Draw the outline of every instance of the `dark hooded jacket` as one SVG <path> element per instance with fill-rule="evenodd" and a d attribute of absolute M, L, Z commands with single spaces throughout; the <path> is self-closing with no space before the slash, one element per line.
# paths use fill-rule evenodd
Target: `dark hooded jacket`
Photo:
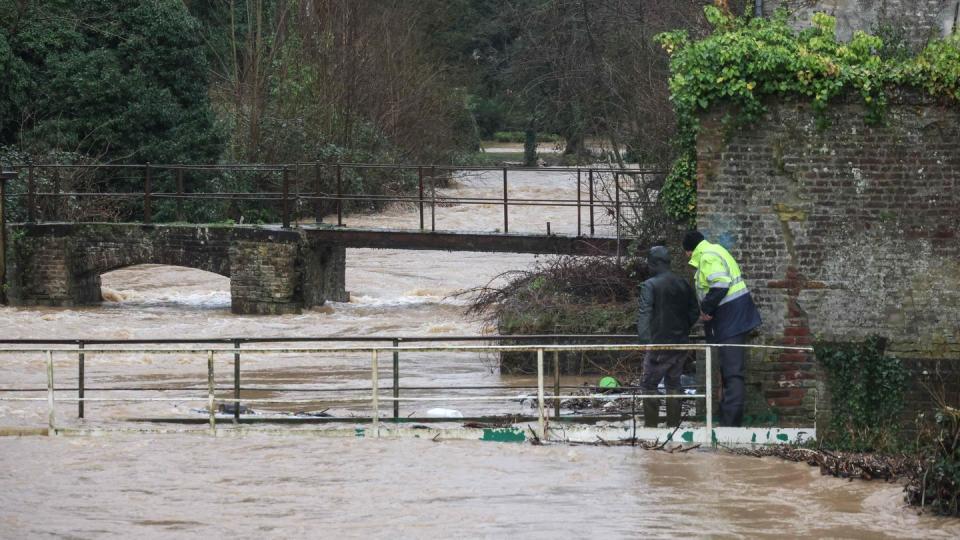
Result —
<path fill-rule="evenodd" d="M 699 318 L 699 306 L 694 290 L 688 282 L 670 270 L 669 255 L 665 248 L 653 248 L 648 259 L 648 265 L 653 276 L 642 283 L 640 288 L 638 317 L 637 324 L 640 343 L 669 344 L 679 344 L 688 343 L 690 330 Z"/>

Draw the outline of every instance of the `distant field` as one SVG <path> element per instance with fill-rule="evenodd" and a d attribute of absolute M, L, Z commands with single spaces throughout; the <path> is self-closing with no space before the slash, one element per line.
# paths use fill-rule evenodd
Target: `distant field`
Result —
<path fill-rule="evenodd" d="M 506 154 L 523 156 L 524 147 L 522 143 L 509 143 L 493 141 L 481 141 L 481 147 L 485 153 Z M 556 143 L 550 142 L 540 142 L 537 147 L 538 154 L 553 153 L 559 153 L 563 150 L 557 147 Z"/>
<path fill-rule="evenodd" d="M 505 162 L 523 162 L 523 152 L 493 152 L 487 151 L 474 154 L 474 161 L 476 161 L 477 165 L 498 165 Z"/>

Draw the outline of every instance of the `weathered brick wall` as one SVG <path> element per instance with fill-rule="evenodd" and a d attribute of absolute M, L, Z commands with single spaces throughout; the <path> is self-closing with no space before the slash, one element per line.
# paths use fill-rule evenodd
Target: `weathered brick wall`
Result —
<path fill-rule="evenodd" d="M 341 247 L 309 242 L 301 232 L 238 227 L 99 224 L 59 224 L 25 225 L 8 226 L 9 243 L 7 257 L 8 301 L 14 305 L 74 306 L 101 302 L 100 274 L 122 267 L 146 263 L 164 264 L 201 269 L 231 278 L 232 309 L 235 313 L 262 314 L 292 313 L 321 304 L 327 300 L 342 301 L 347 299 L 344 283 L 345 250 Z"/>
<path fill-rule="evenodd" d="M 800 103 L 769 104 L 769 111 L 756 125 L 726 133 L 721 123 L 724 110 L 703 118 L 698 145 L 699 224 L 707 236 L 728 246 L 740 262 L 765 320 L 760 332 L 763 342 L 806 345 L 815 337 L 854 341 L 874 332 L 892 339 L 892 352 L 911 357 L 957 358 L 960 351 L 960 236 L 960 107 L 941 105 L 906 94 L 893 99 L 884 126 L 866 125 L 864 108 L 854 101 L 830 105 L 826 128 L 818 129 L 811 107 Z M 811 419 L 815 399 L 824 403 L 814 361 L 806 354 L 792 352 L 753 358 L 750 383 L 788 422 Z"/>
<path fill-rule="evenodd" d="M 901 36 L 915 49 L 921 48 L 929 39 L 949 35 L 956 28 L 957 10 L 960 0 L 764 0 L 764 13 L 769 16 L 781 6 L 791 12 L 791 19 L 797 27 L 808 27 L 814 12 L 824 12 L 837 18 L 837 37 L 842 40 L 849 40 L 857 30 L 875 33 L 893 33 Z"/>

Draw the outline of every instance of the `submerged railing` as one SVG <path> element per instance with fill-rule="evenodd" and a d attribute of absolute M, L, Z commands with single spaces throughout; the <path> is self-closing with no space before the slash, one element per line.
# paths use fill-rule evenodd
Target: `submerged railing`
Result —
<path fill-rule="evenodd" d="M 374 437 L 380 437 L 384 419 L 381 401 L 393 404 L 393 421 L 399 421 L 399 402 L 423 402 L 516 401 L 517 395 L 419 397 L 401 395 L 399 361 L 400 354 L 419 352 L 535 353 L 537 378 L 536 391 L 536 417 L 539 437 L 547 441 L 550 416 L 546 405 L 550 400 L 555 404 L 553 420 L 560 420 L 560 402 L 569 399 L 610 399 L 610 393 L 577 394 L 563 395 L 560 386 L 559 355 L 564 352 L 635 352 L 655 350 L 683 350 L 703 352 L 705 374 L 712 374 L 713 346 L 701 344 L 665 345 L 646 345 L 619 343 L 558 345 L 541 343 L 546 336 L 497 336 L 499 340 L 532 341 L 523 345 L 402 345 L 403 342 L 428 341 L 491 341 L 491 336 L 477 337 L 423 338 L 392 338 L 374 337 L 352 338 L 297 338 L 185 340 L 154 340 L 146 343 L 157 345 L 190 343 L 207 347 L 127 348 L 114 345 L 145 344 L 141 341 L 104 340 L 100 342 L 81 342 L 66 340 L 5 340 L 0 343 L 0 354 L 42 354 L 46 362 L 46 397 L 21 397 L 1 395 L 14 392 L 44 391 L 39 389 L 0 388 L 0 401 L 47 402 L 47 434 L 58 434 L 56 415 L 58 402 L 77 402 L 79 417 L 84 417 L 83 405 L 87 402 L 206 402 L 210 434 L 217 435 L 217 403 L 234 403 L 234 422 L 240 422 L 240 403 L 253 404 L 315 403 L 317 398 L 240 398 L 240 354 L 317 354 L 362 353 L 369 355 L 370 393 L 362 400 L 369 401 L 371 430 Z M 206 391 L 205 395 L 168 397 L 87 397 L 84 386 L 84 366 L 88 355 L 119 355 L 133 353 L 157 355 L 184 354 L 204 355 L 207 360 Z M 705 403 L 705 429 L 700 432 L 700 441 L 709 443 L 713 428 L 712 400 L 706 398 L 713 395 L 712 376 L 706 376 L 702 393 L 669 395 L 636 393 L 636 387 L 624 388 L 632 393 L 621 396 L 635 399 L 703 399 Z M 78 359 L 78 385 L 76 398 L 62 396 L 55 383 L 54 357 L 58 355 L 71 355 Z M 275 347 L 240 348 L 241 343 L 292 342 L 301 341 L 391 341 L 391 346 Z M 234 393 L 232 397 L 216 397 L 215 358 L 233 356 Z M 386 354 L 392 355 L 393 388 L 380 388 L 380 359 Z M 554 381 L 553 395 L 546 395 L 545 356 L 553 352 Z M 323 402 L 357 402 L 356 397 L 323 397 Z M 747 346 L 743 347 L 809 351 L 809 347 Z M 568 339 L 608 339 L 621 336 L 563 336 Z M 473 388 L 474 387 L 416 387 L 415 389 L 451 390 Z M 185 389 L 140 388 L 151 391 L 183 390 Z M 343 422 L 359 422 L 360 418 L 341 418 Z M 514 390 L 521 387 L 514 387 L 488 387 Z M 126 390 L 121 387 L 97 391 Z M 382 390 L 393 390 L 388 396 Z M 357 392 L 365 389 L 350 388 Z"/>

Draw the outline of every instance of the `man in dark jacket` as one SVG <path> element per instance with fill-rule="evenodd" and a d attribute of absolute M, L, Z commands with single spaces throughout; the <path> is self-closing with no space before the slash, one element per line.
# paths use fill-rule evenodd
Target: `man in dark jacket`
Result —
<path fill-rule="evenodd" d="M 670 270 L 670 256 L 667 247 L 657 246 L 651 249 L 648 256 L 648 267 L 652 276 L 641 284 L 639 299 L 638 324 L 639 342 L 645 344 L 688 344 L 690 329 L 699 317 L 699 307 L 695 293 L 690 284 Z M 684 363 L 690 351 L 674 350 L 655 350 L 646 352 L 640 384 L 644 394 L 656 394 L 660 380 L 665 379 L 665 388 L 668 395 L 680 394 L 682 390 L 680 381 Z M 659 414 L 659 399 L 643 399 L 645 427 L 657 427 Z M 667 399 L 667 426 L 678 427 L 681 417 L 681 401 L 677 399 Z"/>

